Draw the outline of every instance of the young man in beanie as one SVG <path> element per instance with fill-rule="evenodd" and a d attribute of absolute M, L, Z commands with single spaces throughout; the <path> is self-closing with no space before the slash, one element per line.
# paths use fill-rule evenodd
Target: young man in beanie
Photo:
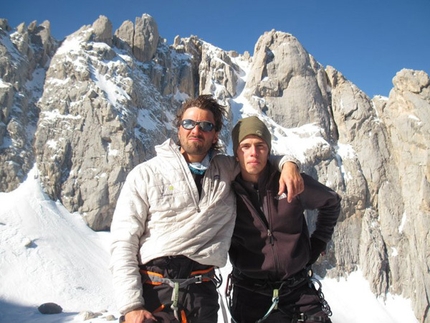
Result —
<path fill-rule="evenodd" d="M 231 277 L 233 292 L 231 311 L 233 322 L 282 322 L 330 322 L 330 310 L 320 291 L 315 288 L 310 267 L 325 250 L 327 244 L 330 240 L 340 211 L 340 197 L 337 193 L 305 174 L 301 174 L 304 180 L 304 191 L 289 202 L 284 194 L 278 196 L 278 181 L 280 173 L 268 160 L 271 148 L 271 135 L 267 127 L 259 118 L 253 116 L 239 120 L 232 132 L 234 153 L 239 163 L 241 171 L 233 183 L 237 199 L 237 216 L 229 254 L 233 269 Z M 318 210 L 315 232 L 310 236 L 304 214 L 305 209 Z"/>

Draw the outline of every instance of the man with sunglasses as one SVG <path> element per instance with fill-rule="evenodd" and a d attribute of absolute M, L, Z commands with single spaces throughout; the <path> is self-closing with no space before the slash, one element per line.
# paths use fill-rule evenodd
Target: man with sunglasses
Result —
<path fill-rule="evenodd" d="M 112 240 L 111 255 L 111 270 L 119 309 L 126 323 L 163 322 L 216 323 L 219 306 L 217 288 L 220 282 L 214 270 L 225 266 L 236 216 L 236 205 L 231 183 L 239 172 L 239 167 L 235 158 L 221 154 L 218 140 L 226 110 L 207 94 L 185 102 L 177 115 L 176 121 L 178 132 L 179 146 L 170 139 L 156 147 L 157 156 L 135 167 L 128 176 L 118 200 L 111 227 Z M 295 163 L 287 162 L 288 158 L 274 158 L 273 162 L 283 168 L 280 183 L 280 193 L 286 190 L 289 200 L 302 191 L 303 182 Z"/>

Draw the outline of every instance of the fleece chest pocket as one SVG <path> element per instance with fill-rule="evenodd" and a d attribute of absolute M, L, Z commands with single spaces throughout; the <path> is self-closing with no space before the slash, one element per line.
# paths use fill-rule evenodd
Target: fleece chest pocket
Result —
<path fill-rule="evenodd" d="M 183 185 L 177 185 L 170 184 L 166 185 L 160 185 L 154 188 L 149 194 L 149 205 L 151 213 L 162 212 L 166 214 L 170 214 L 176 210 L 181 210 L 188 207 L 190 203 L 189 198 L 189 192 L 184 191 Z"/>

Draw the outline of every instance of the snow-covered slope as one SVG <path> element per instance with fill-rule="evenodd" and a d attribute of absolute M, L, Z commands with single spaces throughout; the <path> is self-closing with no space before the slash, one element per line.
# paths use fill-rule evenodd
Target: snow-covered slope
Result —
<path fill-rule="evenodd" d="M 54 302 L 60 305 L 65 313 L 70 313 L 64 319 L 81 311 L 96 311 L 108 309 L 112 306 L 113 300 L 108 264 L 109 256 L 107 243 L 108 233 L 95 233 L 85 224 L 80 215 L 69 213 L 62 205 L 52 201 L 44 195 L 39 184 L 36 171 L 33 170 L 25 183 L 12 193 L 0 193 L 0 270 L 1 274 L 0 303 L 0 322 L 58 322 L 59 318 L 38 315 L 37 307 L 43 303 Z"/>

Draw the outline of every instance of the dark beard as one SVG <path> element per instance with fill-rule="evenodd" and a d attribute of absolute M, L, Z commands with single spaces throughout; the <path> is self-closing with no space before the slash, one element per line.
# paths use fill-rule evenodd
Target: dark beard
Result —
<path fill-rule="evenodd" d="M 193 155 L 204 155 L 209 151 L 208 147 L 205 147 L 205 145 L 201 143 L 191 143 L 191 144 L 187 142 L 188 143 L 182 144 L 181 145 L 182 149 L 188 154 Z"/>
<path fill-rule="evenodd" d="M 199 142 L 192 141 L 194 142 L 188 141 L 189 137 L 187 137 L 184 139 L 179 138 L 180 140 L 181 149 L 187 154 L 190 155 L 194 155 L 198 156 L 199 155 L 203 157 L 208 153 L 212 146 L 212 144 L 213 143 L 205 141 Z M 195 136 L 194 138 L 200 138 L 204 140 L 204 138 L 199 136 Z"/>

